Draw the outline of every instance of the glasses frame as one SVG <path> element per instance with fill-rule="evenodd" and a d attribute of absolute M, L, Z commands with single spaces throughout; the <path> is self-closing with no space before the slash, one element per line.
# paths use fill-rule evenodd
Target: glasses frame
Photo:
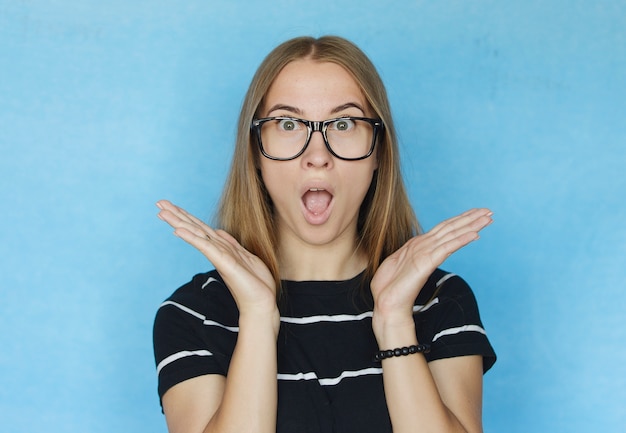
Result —
<path fill-rule="evenodd" d="M 351 161 L 363 160 L 372 155 L 377 140 L 378 134 L 384 127 L 382 120 L 362 117 L 347 116 L 319 121 L 312 121 L 295 117 L 283 116 L 272 117 L 255 119 L 251 123 L 251 130 L 253 130 L 257 138 L 257 142 L 263 156 L 271 160 L 282 161 L 287 161 L 295 159 L 302 155 L 306 150 L 310 142 L 313 132 L 321 132 L 326 147 L 331 154 L 335 157 L 342 160 Z M 264 149 L 261 137 L 261 128 L 264 123 L 275 120 L 291 120 L 305 124 L 308 131 L 306 141 L 302 148 L 295 156 L 287 158 L 280 158 L 269 155 Z M 373 128 L 372 142 L 366 155 L 355 158 L 346 158 L 339 155 L 334 151 L 328 141 L 326 132 L 329 124 L 341 120 L 357 120 L 364 121 L 371 124 Z"/>

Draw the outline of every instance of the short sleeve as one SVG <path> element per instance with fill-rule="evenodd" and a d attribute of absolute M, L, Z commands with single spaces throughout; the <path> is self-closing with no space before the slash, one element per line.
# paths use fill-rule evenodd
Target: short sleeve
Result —
<path fill-rule="evenodd" d="M 160 399 L 172 386 L 189 379 L 208 374 L 217 374 L 226 376 L 237 336 L 238 313 L 233 299 L 224 284 L 216 273 L 198 274 L 188 283 L 180 288 L 160 306 L 156 314 L 153 330 L 153 346 L 158 379 L 158 391 Z"/>
<path fill-rule="evenodd" d="M 471 355 L 481 355 L 483 359 L 483 372 L 489 370 L 496 361 L 496 354 L 490 343 L 480 317 L 478 306 L 473 292 L 466 282 L 457 275 L 437 270 L 431 277 L 417 301 L 424 302 L 416 307 L 417 311 L 415 315 L 416 329 L 420 343 L 430 344 L 431 348 L 430 353 L 426 354 L 426 359 L 430 361 L 447 358 Z"/>

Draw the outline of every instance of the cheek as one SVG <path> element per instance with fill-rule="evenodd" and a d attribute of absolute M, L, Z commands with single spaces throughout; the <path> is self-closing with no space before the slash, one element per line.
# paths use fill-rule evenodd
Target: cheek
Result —
<path fill-rule="evenodd" d="M 270 167 L 268 167 L 267 161 L 264 159 L 260 159 L 257 166 L 261 176 L 261 178 L 267 189 L 267 185 L 269 181 L 271 184 L 271 176 L 270 176 L 272 172 Z"/>
<path fill-rule="evenodd" d="M 373 165 L 368 167 L 368 168 L 358 172 L 352 172 L 345 180 L 349 186 L 350 194 L 353 203 L 356 207 L 360 207 L 373 181 L 375 174 L 376 166 Z"/>
<path fill-rule="evenodd" d="M 280 198 L 284 196 L 287 191 L 287 188 L 290 183 L 287 176 L 287 171 L 284 166 L 282 169 L 279 167 L 268 167 L 268 165 L 262 163 L 260 167 L 261 179 L 272 201 L 273 202 L 280 201 Z"/>
<path fill-rule="evenodd" d="M 268 175 L 268 172 L 265 170 L 261 170 L 261 179 L 266 190 L 270 196 L 271 198 L 275 194 L 274 187 L 275 182 L 273 180 L 271 175 Z"/>

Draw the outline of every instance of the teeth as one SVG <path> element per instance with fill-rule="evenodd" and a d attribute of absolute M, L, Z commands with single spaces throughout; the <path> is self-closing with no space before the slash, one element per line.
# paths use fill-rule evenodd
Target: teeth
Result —
<path fill-rule="evenodd" d="M 324 189 L 322 188 L 310 188 L 309 192 L 310 191 L 313 192 L 324 191 Z"/>

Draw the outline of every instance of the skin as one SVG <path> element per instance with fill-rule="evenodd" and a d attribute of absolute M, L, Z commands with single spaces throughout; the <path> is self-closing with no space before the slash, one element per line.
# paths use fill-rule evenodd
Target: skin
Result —
<path fill-rule="evenodd" d="M 175 229 L 174 233 L 204 254 L 222 275 L 240 310 L 239 335 L 228 376 L 207 375 L 185 381 L 169 389 L 162 399 L 170 432 L 252 431 L 276 432 L 276 341 L 279 323 L 273 279 L 266 266 L 224 231 L 215 230 L 168 201 L 159 201 L 159 217 Z M 366 267 L 366 255 L 356 250 L 356 230 L 358 209 L 370 184 L 377 162 L 374 155 L 362 161 L 344 161 L 331 156 L 319 134 L 315 132 L 305 153 L 293 161 L 277 161 L 261 158 L 262 177 L 276 209 L 281 278 L 293 280 L 341 280 L 355 276 Z M 479 356 L 456 357 L 427 363 L 422 354 L 382 360 L 385 394 L 395 432 L 481 432 L 482 360 Z M 451 254 L 479 237 L 477 233 L 493 221 L 489 209 L 473 209 L 441 223 L 425 234 L 413 238 L 383 262 L 371 282 L 374 305 L 372 328 L 380 348 L 393 348 L 417 344 L 412 311 L 413 302 L 429 276 Z M 275 80 L 268 93 L 261 111 L 265 117 L 284 115 L 318 121 L 341 116 L 371 116 L 364 97 L 351 75 L 337 64 L 300 60 L 288 64 Z M 302 203 L 304 190 L 319 187 L 332 191 L 332 202 L 326 214 L 320 217 L 308 215 Z"/>
<path fill-rule="evenodd" d="M 314 133 L 304 155 L 294 160 L 280 162 L 261 157 L 262 178 L 275 206 L 280 244 L 279 254 L 283 278 L 294 280 L 339 279 L 350 278 L 364 269 L 367 261 L 363 254 L 355 253 L 356 230 L 359 207 L 367 192 L 377 165 L 375 156 L 360 161 L 346 161 L 333 157 L 325 146 L 321 133 Z M 264 117 L 277 116 L 287 116 L 319 121 L 344 116 L 371 117 L 366 100 L 356 82 L 346 70 L 334 63 L 321 63 L 308 60 L 300 60 L 288 64 L 277 77 L 267 93 L 262 113 Z M 312 187 L 321 187 L 333 193 L 329 218 L 323 223 L 310 224 L 307 220 L 307 213 L 302 203 L 303 192 Z"/>

